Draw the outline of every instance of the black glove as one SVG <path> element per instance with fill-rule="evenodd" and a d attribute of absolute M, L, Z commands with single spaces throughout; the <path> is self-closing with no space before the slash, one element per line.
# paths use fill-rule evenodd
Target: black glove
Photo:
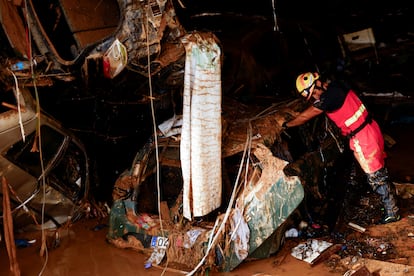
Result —
<path fill-rule="evenodd" d="M 281 134 L 283 137 L 283 135 L 290 139 L 291 137 L 286 131 L 288 128 L 286 120 L 284 123 L 283 121 Z"/>

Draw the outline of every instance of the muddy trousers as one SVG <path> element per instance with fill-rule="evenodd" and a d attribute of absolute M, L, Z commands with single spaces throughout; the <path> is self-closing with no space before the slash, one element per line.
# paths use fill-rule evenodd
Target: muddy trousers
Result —
<path fill-rule="evenodd" d="M 392 216 L 397 216 L 399 209 L 396 203 L 396 199 L 394 186 L 389 180 L 388 172 L 386 168 L 383 168 L 373 173 L 367 174 L 368 183 L 369 183 L 375 193 L 379 195 L 381 199 L 385 209 L 385 215 Z"/>

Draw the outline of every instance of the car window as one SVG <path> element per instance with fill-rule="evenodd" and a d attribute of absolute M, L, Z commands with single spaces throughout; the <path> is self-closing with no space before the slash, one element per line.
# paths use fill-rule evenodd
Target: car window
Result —
<path fill-rule="evenodd" d="M 61 147 L 65 141 L 65 136 L 52 128 L 45 125 L 41 127 L 42 143 L 42 153 L 45 169 L 49 168 L 46 178 L 46 183 L 67 197 L 75 201 L 81 196 L 85 190 L 86 172 L 86 158 L 82 149 L 80 148 L 71 139 L 68 146 Z M 27 172 L 37 178 L 41 177 L 42 170 L 40 162 L 40 152 L 32 145 L 35 145 L 36 134 L 32 133 L 26 137 L 25 142 L 21 141 L 13 145 L 7 152 L 5 156 L 7 159 Z"/>
<path fill-rule="evenodd" d="M 40 160 L 40 153 L 37 146 L 36 136 L 36 132 L 33 132 L 26 137 L 25 141 L 22 140 L 16 143 L 6 152 L 5 156 L 8 160 L 17 165 L 37 178 L 41 177 L 42 171 Z M 42 126 L 40 131 L 42 135 L 42 153 L 44 165 L 46 167 L 54 157 L 58 151 L 64 140 L 64 135 L 56 131 L 48 126 Z"/>

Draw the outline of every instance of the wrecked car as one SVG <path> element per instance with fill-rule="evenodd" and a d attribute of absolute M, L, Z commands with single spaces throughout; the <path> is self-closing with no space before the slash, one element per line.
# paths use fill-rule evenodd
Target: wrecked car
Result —
<path fill-rule="evenodd" d="M 26 1 L 13 1 L 1 0 L 0 5 L 0 17 L 4 32 L 8 42 L 16 55 L 16 59 L 11 60 L 9 66 L 13 70 L 21 73 L 21 78 L 31 77 L 25 73 L 31 66 L 35 67 L 39 84 L 50 85 L 55 80 L 71 81 L 78 78 L 89 79 L 89 77 L 107 78 L 111 79 L 115 77 L 125 68 L 145 76 L 153 75 L 182 57 L 185 52 L 177 40 L 186 33 L 176 17 L 172 1 L 126 1 L 122 0 L 94 1 Z M 32 40 L 34 44 L 30 48 L 27 42 Z"/>
<path fill-rule="evenodd" d="M 89 161 L 83 144 L 71 133 L 62 127 L 60 123 L 42 111 L 38 111 L 36 103 L 28 89 L 15 87 L 0 93 L 1 104 L 0 125 L 0 175 L 3 180 L 3 185 L 7 184 L 9 188 L 10 207 L 13 217 L 13 223 L 19 231 L 34 229 L 57 228 L 66 223 L 77 219 L 82 215 L 83 211 L 80 205 L 87 196 L 89 189 Z M 0 198 L 3 202 L 3 192 Z M 2 215 L 4 208 L 0 208 Z"/>

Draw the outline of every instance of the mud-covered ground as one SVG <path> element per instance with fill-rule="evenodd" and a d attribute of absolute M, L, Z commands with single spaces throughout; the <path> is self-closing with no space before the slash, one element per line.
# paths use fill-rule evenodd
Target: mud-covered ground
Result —
<path fill-rule="evenodd" d="M 414 148 L 410 145 L 414 139 L 414 132 L 409 124 L 390 125 L 385 131 L 396 143 L 387 149 L 388 156 L 387 160 L 391 178 L 397 185 L 399 193 L 398 200 L 401 211 L 402 219 L 395 223 L 384 225 L 375 225 L 374 219 L 378 216 L 380 205 L 377 197 L 364 185 L 350 185 L 344 203 L 342 212 L 334 231 L 325 232 L 322 225 L 303 232 L 301 236 L 293 238 L 286 238 L 284 245 L 276 254 L 266 259 L 244 262 L 231 272 L 225 273 L 209 273 L 213 275 L 343 275 L 348 271 L 366 268 L 372 273 L 376 271 L 380 275 L 409 275 L 414 272 L 414 189 L 409 189 L 414 175 Z M 132 250 L 117 248 L 105 241 L 108 228 L 107 217 L 98 219 L 83 219 L 56 232 L 46 232 L 48 250 L 41 256 L 40 251 L 41 232 L 28 232 L 15 235 L 15 239 L 34 240 L 28 247 L 17 247 L 17 261 L 22 275 L 144 275 L 181 275 L 182 273 L 171 267 L 153 267 L 145 270 L 144 264 L 148 256 Z M 293 248 L 312 238 L 327 241 L 339 246 L 313 265 L 294 258 L 291 254 Z M 0 244 L 0 275 L 12 275 L 9 270 L 9 261 L 3 240 Z M 348 227 L 347 222 L 352 222 L 366 229 L 363 233 Z"/>

